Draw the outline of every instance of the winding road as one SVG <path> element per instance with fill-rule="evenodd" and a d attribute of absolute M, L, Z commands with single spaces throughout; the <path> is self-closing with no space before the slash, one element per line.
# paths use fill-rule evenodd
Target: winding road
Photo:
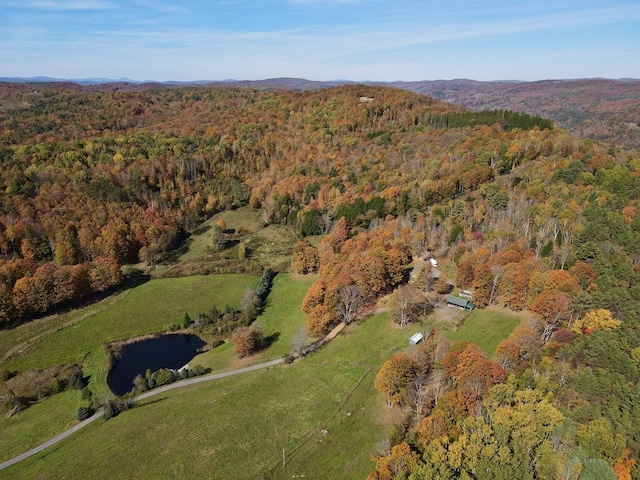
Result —
<path fill-rule="evenodd" d="M 271 367 L 282 363 L 285 361 L 281 358 L 275 360 L 235 370 L 219 373 L 190 378 L 150 390 L 133 398 L 132 401 L 135 402 L 155 396 L 173 389 L 195 384 L 211 381 L 231 376 Z M 103 416 L 103 410 L 99 410 L 94 415 L 87 419 L 80 422 L 67 430 L 38 446 L 0 464 L 0 470 L 6 468 L 42 451 L 51 446 L 59 442 Z"/>

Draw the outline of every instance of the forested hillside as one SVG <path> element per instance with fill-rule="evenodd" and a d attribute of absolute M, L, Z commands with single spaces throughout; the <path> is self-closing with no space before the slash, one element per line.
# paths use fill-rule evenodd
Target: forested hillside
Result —
<path fill-rule="evenodd" d="M 27 86 L 6 86 L 4 99 L 29 103 L 32 107 L 5 113 L 1 120 L 2 216 L 0 239 L 3 259 L 0 317 L 4 323 L 48 310 L 52 306 L 116 285 L 120 280 L 117 265 L 139 261 L 154 263 L 173 248 L 199 223 L 216 212 L 248 204 L 262 209 L 264 221 L 293 224 L 303 236 L 329 230 L 335 217 L 343 213 L 354 226 L 369 222 L 360 217 L 370 209 L 378 216 L 396 214 L 473 189 L 499 172 L 508 170 L 516 158 L 506 152 L 507 145 L 486 145 L 480 154 L 486 157 L 477 162 L 462 162 L 461 152 L 451 148 L 460 133 L 445 126 L 450 121 L 475 124 L 476 118 L 466 118 L 446 104 L 400 91 L 360 87 L 348 87 L 302 94 L 228 89 L 194 88 L 104 92 L 69 84 L 32 90 Z M 523 118 L 493 112 L 514 139 L 519 134 L 510 128 Z M 485 143 L 480 129 L 471 143 Z M 374 98 L 373 103 L 362 102 L 360 96 Z M 477 122 L 493 123 L 485 117 Z"/>
<path fill-rule="evenodd" d="M 446 80 L 427 82 L 401 82 L 389 84 L 394 87 L 403 88 L 444 100 L 475 110 L 496 109 L 508 109 L 551 118 L 562 127 L 578 135 L 626 146 L 632 148 L 640 148 L 640 83 L 637 79 L 615 80 L 594 78 L 592 79 L 560 80 L 548 80 L 532 82 L 480 82 L 469 80 Z"/>
<path fill-rule="evenodd" d="M 456 266 L 455 286 L 472 289 L 476 306 L 498 305 L 531 312 L 531 322 L 501 343 L 492 359 L 472 344 L 448 344 L 436 332 L 412 355 L 392 356 L 375 381 L 391 407 L 406 412 L 405 421 L 390 435 L 390 448 L 377 456 L 375 478 L 616 478 L 629 478 L 640 453 L 640 215 L 640 154 L 574 137 L 544 119 L 502 111 L 471 113 L 446 103 L 402 90 L 355 85 L 299 93 L 203 87 L 95 91 L 73 85 L 23 86 L 2 86 L 2 101 L 29 107 L 7 110 L 0 118 L 0 254 L 0 322 L 7 326 L 64 303 L 119 284 L 121 264 L 160 261 L 203 221 L 217 212 L 246 205 L 260 210 L 264 222 L 290 225 L 300 237 L 325 234 L 317 249 L 303 242 L 295 247 L 293 269 L 303 273 L 319 269 L 319 279 L 310 289 L 303 306 L 310 332 L 319 336 L 341 321 L 349 323 L 368 305 L 405 282 L 410 259 L 428 249 Z M 421 287 L 428 302 L 436 299 L 428 294 L 439 287 L 425 281 Z"/>

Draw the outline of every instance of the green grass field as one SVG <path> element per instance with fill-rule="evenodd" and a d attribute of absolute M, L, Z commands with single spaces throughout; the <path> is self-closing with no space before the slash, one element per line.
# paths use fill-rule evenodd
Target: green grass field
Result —
<path fill-rule="evenodd" d="M 93 305 L 62 315 L 57 315 L 25 324 L 13 329 L 0 332 L 0 343 L 5 353 L 0 369 L 26 371 L 75 361 L 83 364 L 84 375 L 91 377 L 90 388 L 99 399 L 110 395 L 105 381 L 109 367 L 109 358 L 104 347 L 106 343 L 164 330 L 173 322 L 182 321 L 186 310 L 193 315 L 198 312 L 206 312 L 214 305 L 223 306 L 228 303 L 237 308 L 247 287 L 255 288 L 260 278 L 247 275 L 222 275 L 153 280 L 129 291 L 118 294 Z M 63 394 L 44 399 L 23 412 L 8 419 L 4 417 L 0 420 L 3 442 L 0 451 L 0 459 L 6 459 L 38 444 L 63 430 L 69 422 L 74 420 L 77 407 L 85 403 L 77 392 L 74 396 Z M 13 425 L 34 425 L 34 429 L 14 428 Z"/>
<path fill-rule="evenodd" d="M 317 277 L 316 275 L 301 276 L 293 274 L 280 274 L 274 278 L 273 288 L 265 309 L 258 322 L 263 328 L 266 336 L 278 337 L 269 349 L 264 353 L 265 359 L 277 358 L 290 353 L 292 346 L 292 338 L 298 331 L 306 326 L 305 315 L 302 311 L 302 300 Z"/>
<path fill-rule="evenodd" d="M 76 411 L 81 402 L 79 391 L 65 391 L 38 403 L 10 418 L 4 415 L 0 415 L 0 461 L 3 461 L 28 450 L 66 429 L 76 418 Z M 4 471 L 0 471 L 0 478 L 5 478 Z"/>
<path fill-rule="evenodd" d="M 456 333 L 449 330 L 444 330 L 447 337 L 452 340 L 457 341 L 465 340 L 473 343 L 484 350 L 490 356 L 492 356 L 498 344 L 504 339 L 526 318 L 526 314 L 513 312 L 508 310 L 496 307 L 491 307 L 484 309 L 477 309 L 470 313 Z"/>
<path fill-rule="evenodd" d="M 11 478 L 76 478 L 97 474 L 105 478 L 261 478 L 289 478 L 293 475 L 304 475 L 309 478 L 363 478 L 372 468 L 369 456 L 375 444 L 386 436 L 380 413 L 386 409 L 373 387 L 373 380 L 381 364 L 395 351 L 406 346 L 408 337 L 413 331 L 398 329 L 384 313 L 367 319 L 359 325 L 353 325 L 323 349 L 293 364 L 191 387 L 166 393 L 107 422 L 93 424 L 57 446 L 1 472 Z M 273 300 L 277 301 L 280 294 L 293 291 L 285 284 L 295 279 L 282 276 L 283 285 L 274 287 Z M 287 466 L 281 467 L 282 448 L 289 455 Z M 294 290 L 304 291 L 297 285 Z"/>
<path fill-rule="evenodd" d="M 221 275 L 219 276 L 201 276 L 153 280 L 120 295 L 109 307 L 66 328 L 58 329 L 45 336 L 24 353 L 9 360 L 1 367 L 11 370 L 24 371 L 81 359 L 86 355 L 92 355 L 99 351 L 105 343 L 118 340 L 122 340 L 145 334 L 166 330 L 172 322 L 181 323 L 186 311 L 193 316 L 199 312 L 206 312 L 214 305 L 223 306 L 228 303 L 237 308 L 244 292 L 248 287 L 255 287 L 259 279 L 253 276 L 243 275 Z"/>
<path fill-rule="evenodd" d="M 196 356 L 190 363 L 194 365 L 200 365 L 211 368 L 215 372 L 224 371 L 243 366 L 247 364 L 277 359 L 291 352 L 292 338 L 298 330 L 305 327 L 305 316 L 301 309 L 301 303 L 308 289 L 315 280 L 315 275 L 302 276 L 291 274 L 283 273 L 276 276 L 263 313 L 258 318 L 257 323 L 262 327 L 266 337 L 270 338 L 272 342 L 267 350 L 249 358 L 240 360 L 234 351 L 232 343 L 228 342 L 214 349 Z"/>
<path fill-rule="evenodd" d="M 290 364 L 164 393 L 111 420 L 96 422 L 50 449 L 0 472 L 0 478 L 78 478 L 94 474 L 106 478 L 266 478 L 283 479 L 303 475 L 307 478 L 364 478 L 373 466 L 369 458 L 376 445 L 386 437 L 388 410 L 372 383 L 380 367 L 393 353 L 406 349 L 409 335 L 427 328 L 426 324 L 399 329 L 384 312 L 348 326 L 337 338 L 317 352 Z M 85 372 L 93 375 L 92 386 L 104 394 L 107 362 L 103 343 L 162 329 L 183 317 L 185 311 L 193 314 L 227 302 L 237 304 L 247 286 L 256 286 L 256 276 L 232 275 L 155 280 L 81 311 L 51 319 L 50 330 L 38 322 L 9 334 L 31 348 L 5 364 L 12 369 L 29 369 L 84 357 Z M 223 371 L 289 354 L 292 338 L 305 321 L 299 306 L 315 276 L 277 275 L 265 309 L 257 321 L 274 341 L 265 352 L 247 359 L 237 359 L 230 342 L 197 357 L 192 363 Z M 29 449 L 65 429 L 74 420 L 76 408 L 82 403 L 78 392 L 65 392 L 43 401 L 9 419 L 0 419 L 1 438 L 0 461 Z M 457 332 L 446 332 L 452 340 L 471 340 L 490 354 L 523 318 L 506 310 L 488 309 L 473 312 Z M 282 467 L 282 448 L 287 462 Z M 3 337 L 0 346 L 11 344 Z"/>

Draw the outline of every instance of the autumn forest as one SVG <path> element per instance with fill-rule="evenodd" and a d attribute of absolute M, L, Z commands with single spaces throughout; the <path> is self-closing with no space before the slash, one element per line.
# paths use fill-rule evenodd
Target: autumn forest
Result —
<path fill-rule="evenodd" d="M 451 342 L 436 328 L 413 350 L 392 355 L 375 377 L 375 387 L 390 409 L 403 414 L 389 433 L 388 446 L 372 454 L 370 479 L 640 479 L 640 196 L 640 152 L 571 135 L 545 118 L 502 110 L 474 112 L 423 95 L 377 86 L 349 85 L 302 92 L 272 89 L 106 85 L 86 87 L 70 84 L 4 84 L 0 90 L 0 212 L 0 329 L 7 329 L 118 289 L 134 268 L 146 269 L 166 261 L 204 221 L 221 212 L 247 206 L 259 212 L 264 225 L 287 225 L 299 239 L 291 253 L 291 272 L 318 275 L 302 303 L 308 334 L 318 339 L 340 323 L 349 324 L 372 310 L 380 298 L 389 297 L 394 321 L 400 325 L 416 322 L 443 303 L 450 291 L 470 290 L 476 308 L 498 306 L 514 312 L 526 312 L 529 317 L 489 354 L 471 342 Z M 418 258 L 427 251 L 453 267 L 448 276 Z"/>

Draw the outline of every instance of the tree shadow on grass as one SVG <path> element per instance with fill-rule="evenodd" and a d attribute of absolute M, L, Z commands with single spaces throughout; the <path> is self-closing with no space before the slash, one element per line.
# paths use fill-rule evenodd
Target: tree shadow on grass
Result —
<path fill-rule="evenodd" d="M 278 340 L 280 336 L 280 332 L 274 332 L 269 335 L 265 337 L 264 344 L 264 349 L 268 348 Z"/>
<path fill-rule="evenodd" d="M 201 225 L 192 231 L 192 235 L 200 235 L 205 233 L 209 231 L 212 227 L 209 225 Z"/>
<path fill-rule="evenodd" d="M 166 396 L 162 398 L 158 398 L 146 399 L 134 403 L 134 407 L 137 409 L 142 408 L 162 402 L 166 400 Z"/>

